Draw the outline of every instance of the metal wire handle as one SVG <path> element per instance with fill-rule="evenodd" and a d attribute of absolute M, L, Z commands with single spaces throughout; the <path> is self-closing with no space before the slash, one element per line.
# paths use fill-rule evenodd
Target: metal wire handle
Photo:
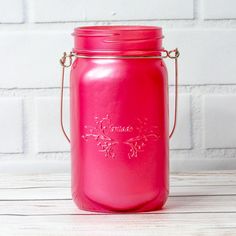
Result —
<path fill-rule="evenodd" d="M 60 110 L 60 123 L 62 131 L 64 135 L 70 144 L 70 139 L 67 134 L 64 127 L 63 120 L 63 106 L 64 90 L 64 86 L 65 68 L 67 68 L 71 66 L 73 61 L 73 57 L 78 58 L 91 58 L 110 59 L 114 59 L 118 58 L 127 59 L 135 59 L 140 58 L 151 59 L 155 58 L 158 59 L 162 59 L 167 58 L 174 59 L 175 63 L 175 100 L 174 105 L 175 103 L 174 116 L 174 121 L 172 129 L 169 135 L 170 139 L 173 135 L 176 127 L 177 121 L 177 117 L 178 97 L 178 58 L 180 54 L 177 48 L 175 49 L 170 51 L 164 50 L 161 51 L 163 55 L 157 56 L 89 56 L 77 54 L 70 52 L 68 55 L 65 51 L 61 59 L 60 58 L 60 63 L 62 67 L 61 89 Z"/>

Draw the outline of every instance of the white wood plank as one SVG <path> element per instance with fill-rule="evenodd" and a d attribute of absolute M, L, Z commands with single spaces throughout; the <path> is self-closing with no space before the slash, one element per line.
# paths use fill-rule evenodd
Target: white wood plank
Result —
<path fill-rule="evenodd" d="M 32 175 L 16 176 L 0 175 L 0 235 L 57 235 L 77 235 L 112 235 L 143 235 L 141 236 L 151 235 L 235 235 L 236 229 L 236 171 L 230 171 L 220 172 L 185 173 L 177 173 L 171 176 L 171 196 L 168 201 L 166 206 L 162 211 L 136 214 L 101 214 L 82 211 L 78 209 L 71 200 L 52 200 L 56 198 L 59 199 L 70 198 L 70 177 L 68 174 Z"/>
<path fill-rule="evenodd" d="M 71 191 L 69 187 L 46 187 L 20 188 L 20 187 L 15 189 L 9 188 L 0 189 L 0 200 L 28 200 L 39 199 L 37 200 L 44 199 L 71 199 Z M 208 196 L 221 195 L 236 195 L 236 186 L 229 186 L 224 186 L 171 186 L 170 191 L 170 196 L 197 196 L 204 195 Z"/>
<path fill-rule="evenodd" d="M 67 172 L 67 174 L 54 174 L 34 175 L 10 175 L 4 174 L 0 175 L 0 189 L 4 188 L 8 188 L 37 187 L 70 187 L 70 176 Z"/>
<path fill-rule="evenodd" d="M 32 200 L 36 199 L 40 200 L 45 199 L 71 199 L 71 192 L 70 188 L 66 188 L 60 187 L 61 188 L 55 187 L 49 187 L 45 188 L 41 187 L 35 187 L 37 188 L 32 188 L 4 189 L 0 189 L 0 201 L 3 200 Z"/>
<path fill-rule="evenodd" d="M 200 235 L 234 235 L 236 227 L 236 213 L 219 213 L 217 214 L 209 213 L 203 214 L 161 214 L 157 215 L 153 214 L 138 214 L 102 215 L 90 215 L 86 216 L 82 215 L 64 216 L 36 216 L 32 217 L 8 216 L 0 216 L 1 235 L 5 235 L 56 235 L 70 236 L 71 235 L 81 236 L 102 235 L 125 235 L 134 236 L 161 235 Z"/>
<path fill-rule="evenodd" d="M 33 175 L 14 175 L 0 174 L 0 189 L 4 188 L 39 187 L 70 187 L 70 176 L 69 172 L 64 174 L 55 174 Z M 199 186 L 208 185 L 236 185 L 236 171 L 225 171 L 217 172 L 207 171 L 209 172 L 187 173 L 175 173 L 170 175 L 170 186 L 178 186 L 201 185 Z"/>
<path fill-rule="evenodd" d="M 209 172 L 187 173 L 179 173 L 171 174 L 170 177 L 170 185 L 173 186 L 182 186 L 195 185 L 199 186 L 208 185 L 236 185 L 236 171 L 221 171 L 216 172 L 208 171 Z"/>
<path fill-rule="evenodd" d="M 198 196 L 203 195 L 207 196 L 220 195 L 224 196 L 225 195 L 236 195 L 236 185 L 231 186 L 227 185 L 213 185 L 205 186 L 207 185 L 199 186 L 194 185 L 192 186 L 170 186 L 170 196 Z"/>
<path fill-rule="evenodd" d="M 193 212 L 236 212 L 236 196 L 195 196 L 193 197 L 170 197 L 164 209 L 155 213 L 160 214 L 180 213 Z M 96 213 L 91 213 L 77 209 L 72 200 L 29 200 L 23 201 L 21 200 L 17 201 L 13 201 L 0 201 L 0 214 L 13 214 L 30 215 L 34 215 L 65 214 L 98 214 Z"/>

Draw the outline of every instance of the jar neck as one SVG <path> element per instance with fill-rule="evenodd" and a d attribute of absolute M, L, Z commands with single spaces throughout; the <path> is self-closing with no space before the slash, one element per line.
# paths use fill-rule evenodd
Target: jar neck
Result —
<path fill-rule="evenodd" d="M 161 50 L 163 50 L 162 45 L 162 41 L 163 37 L 162 33 L 162 29 L 158 27 L 146 26 L 92 26 L 88 27 L 84 27 L 76 28 L 73 34 L 75 42 L 75 45 L 73 51 L 74 53 L 84 55 L 99 55 L 124 56 L 151 56 L 160 55 Z"/>

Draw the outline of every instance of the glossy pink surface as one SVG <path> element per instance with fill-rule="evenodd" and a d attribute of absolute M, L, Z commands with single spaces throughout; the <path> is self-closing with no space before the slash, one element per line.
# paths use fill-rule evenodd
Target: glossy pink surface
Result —
<path fill-rule="evenodd" d="M 85 210 L 105 212 L 134 212 L 160 209 L 166 201 L 168 194 L 168 151 L 168 91 L 167 72 L 164 62 L 160 59 L 113 59 L 77 58 L 72 65 L 70 85 L 71 99 L 71 141 L 72 163 L 72 192 L 73 198 L 78 207 Z M 151 53 L 160 49 L 160 38 L 156 38 L 158 43 L 149 48 Z M 133 49 L 133 54 L 137 52 L 149 53 L 139 46 Z M 123 41 L 120 35 L 120 45 L 114 55 L 120 54 Z M 129 40 L 131 44 L 132 38 L 132 31 Z M 135 33 L 137 38 L 138 33 L 136 28 Z M 129 50 L 123 46 L 126 52 Z M 122 31 L 122 27 L 117 30 Z M 92 48 L 91 52 L 96 49 Z M 147 40 L 154 40 L 153 38 Z"/>

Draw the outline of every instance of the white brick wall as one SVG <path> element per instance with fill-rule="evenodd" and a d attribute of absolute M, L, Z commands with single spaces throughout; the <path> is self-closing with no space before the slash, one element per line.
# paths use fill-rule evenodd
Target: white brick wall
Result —
<path fill-rule="evenodd" d="M 235 58 L 236 40 L 236 30 L 234 29 L 220 30 L 216 29 L 188 30 L 180 30 L 172 30 L 166 31 L 166 37 L 165 44 L 167 48 L 174 48 L 176 44 L 181 52 L 181 59 L 179 64 L 180 68 L 180 83 L 184 85 L 215 84 L 235 84 L 235 74 L 236 62 Z"/>
<path fill-rule="evenodd" d="M 9 0 L 11 1 L 0 0 L 0 23 L 22 23 L 24 19 L 23 8 L 23 0 Z"/>
<path fill-rule="evenodd" d="M 118 0 L 114 1 L 102 0 L 13 0 L 9 1 L 0 0 L 0 99 L 0 172 L 20 170 L 41 172 L 46 171 L 60 171 L 68 169 L 69 155 L 69 147 L 60 130 L 59 121 L 60 69 L 58 60 L 63 51 L 70 51 L 73 46 L 73 40 L 71 34 L 75 26 L 90 25 L 133 24 L 162 26 L 165 34 L 164 45 L 167 49 L 178 47 L 181 53 L 179 64 L 179 109 L 177 129 L 170 143 L 171 151 L 171 170 L 223 169 L 229 169 L 236 168 L 236 68 L 235 52 L 236 46 L 236 2 L 232 0 L 150 0 L 130 1 Z M 173 80 L 173 61 L 166 60 L 169 70 L 170 94 L 174 93 Z M 65 116 L 66 128 L 69 132 L 68 100 L 65 100 Z M 170 98 L 170 128 L 173 121 L 173 105 L 174 99 L 172 94 Z M 68 72 L 66 85 L 68 86 Z M 70 92 L 66 89 L 66 96 Z"/>
<path fill-rule="evenodd" d="M 31 8 L 32 12 L 32 21 L 37 22 L 56 22 L 77 21 L 110 20 L 127 20 L 150 19 L 193 19 L 193 0 L 180 0 L 176 1 L 170 0 L 148 0 L 148 5 L 146 1 L 139 1 L 137 5 L 137 0 L 118 0 L 114 1 L 108 0 L 72 0 L 68 1 L 62 0 L 32 0 Z"/>
<path fill-rule="evenodd" d="M 0 153 L 19 153 L 23 151 L 23 113 L 22 100 L 19 98 L 12 98 L 8 97 L 10 98 L 0 98 L 0 138 L 1 142 L 0 149 Z"/>
<path fill-rule="evenodd" d="M 205 0 L 203 1 L 204 5 L 204 18 L 207 19 L 229 19 L 236 18 L 236 1 L 234 0 Z"/>
<path fill-rule="evenodd" d="M 205 135 L 205 148 L 236 148 L 236 104 L 236 94 L 223 95 L 217 94 L 215 95 L 206 95 L 204 98 L 204 117 L 205 125 L 204 123 Z"/>
<path fill-rule="evenodd" d="M 69 145 L 61 131 L 60 125 L 60 121 L 58 118 L 60 115 L 60 108 L 59 110 L 60 99 L 53 97 L 42 97 L 35 100 L 36 115 L 37 139 L 37 152 L 60 152 L 69 151 Z M 64 117 L 63 115 L 64 120 L 65 130 L 67 130 L 69 136 L 69 99 L 65 99 L 64 102 Z"/>
<path fill-rule="evenodd" d="M 170 148 L 173 149 L 190 149 L 192 148 L 192 144 L 191 123 L 191 96 L 188 94 L 181 94 L 178 98 L 178 115 L 177 120 L 178 124 L 177 126 L 174 134 L 170 141 Z M 170 120 L 169 124 L 170 130 L 171 130 L 173 126 L 174 114 L 174 95 L 171 95 L 170 98 Z"/>
<path fill-rule="evenodd" d="M 33 88 L 58 87 L 58 79 L 60 76 L 60 69 L 58 59 L 62 53 L 62 48 L 68 48 L 68 45 L 72 45 L 72 38 L 69 32 L 66 33 L 62 32 L 41 31 L 13 32 L 2 31 L 0 34 L 0 43 L 1 53 L 8 56 L 0 57 L 0 64 L 11 65 L 15 67 L 9 70 L 9 66 L 2 67 L 1 70 L 2 75 L 4 75 L 4 79 L 0 80 L 0 87 L 5 88 Z"/>

